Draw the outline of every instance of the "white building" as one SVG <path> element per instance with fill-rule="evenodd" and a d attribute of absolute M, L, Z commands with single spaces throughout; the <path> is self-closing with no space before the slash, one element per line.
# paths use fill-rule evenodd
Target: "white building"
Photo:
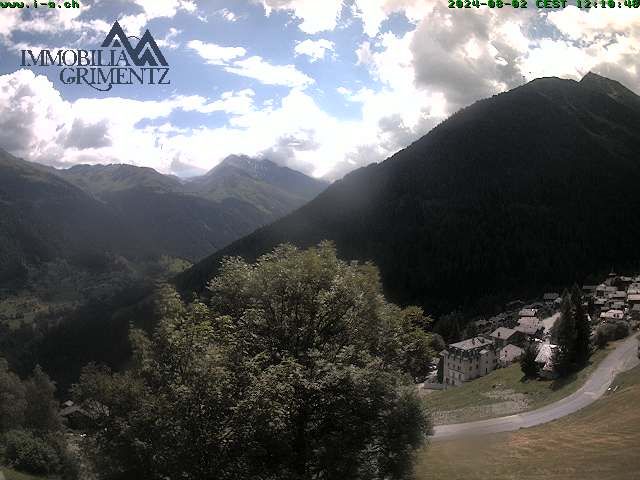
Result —
<path fill-rule="evenodd" d="M 460 385 L 465 382 L 487 374 L 492 371 L 497 367 L 497 357 L 493 341 L 483 337 L 476 337 L 449 345 L 448 349 L 442 352 L 443 360 L 443 379 L 445 386 L 455 386 Z"/>

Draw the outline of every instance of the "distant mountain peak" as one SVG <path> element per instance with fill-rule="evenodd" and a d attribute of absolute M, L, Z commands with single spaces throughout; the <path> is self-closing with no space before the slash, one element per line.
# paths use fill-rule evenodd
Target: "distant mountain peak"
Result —
<path fill-rule="evenodd" d="M 249 171 L 253 171 L 262 168 L 285 168 L 267 159 L 261 158 L 260 159 L 241 154 L 239 155 L 234 154 L 227 157 L 216 167 L 213 168 L 211 172 L 217 169 L 215 168 L 229 166 Z"/>
<path fill-rule="evenodd" d="M 612 98 L 618 100 L 630 100 L 636 102 L 637 100 L 637 95 L 619 82 L 597 74 L 590 71 L 581 79 L 580 84 L 582 86 L 590 89 L 599 91 L 608 95 Z"/>

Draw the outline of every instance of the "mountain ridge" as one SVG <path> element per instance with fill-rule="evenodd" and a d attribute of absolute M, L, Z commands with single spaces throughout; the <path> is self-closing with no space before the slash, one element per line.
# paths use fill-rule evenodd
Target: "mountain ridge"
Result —
<path fill-rule="evenodd" d="M 636 107 L 636 94 L 612 96 L 609 90 L 570 80 L 543 78 L 461 109 L 416 142 L 382 162 L 353 171 L 299 210 L 212 255 L 175 279 L 182 291 L 200 291 L 215 272 L 223 255 L 240 255 L 252 259 L 283 241 L 306 247 L 325 239 L 334 240 L 342 257 L 375 262 L 380 268 L 387 295 L 401 304 L 417 303 L 440 313 L 466 304 L 491 303 L 508 294 L 518 294 L 533 286 L 568 284 L 596 270 L 627 261 L 637 263 L 640 257 L 625 239 L 607 238 L 608 228 L 624 228 L 630 238 L 640 239 L 640 221 L 622 219 L 640 206 L 635 182 L 640 182 L 640 166 L 634 152 L 640 151 L 640 141 L 634 133 L 634 125 L 640 125 L 640 109 Z"/>
<path fill-rule="evenodd" d="M 117 254 L 132 259 L 151 258 L 164 255 L 195 261 L 289 212 L 311 199 L 325 185 L 310 178 L 308 185 L 315 187 L 291 192 L 276 188 L 255 178 L 244 184 L 245 194 L 241 196 L 222 192 L 214 198 L 192 190 L 192 184 L 147 168 L 124 164 L 98 165 L 77 165 L 63 171 L 17 158 L 0 150 L 0 211 L 3 215 L 0 225 L 0 245 L 5 250 L 0 257 L 0 278 L 10 282 L 12 274 L 24 277 L 27 266 L 56 258 Z M 270 164 L 269 169 L 281 169 L 275 164 Z M 77 221 L 70 217 L 77 214 Z"/>

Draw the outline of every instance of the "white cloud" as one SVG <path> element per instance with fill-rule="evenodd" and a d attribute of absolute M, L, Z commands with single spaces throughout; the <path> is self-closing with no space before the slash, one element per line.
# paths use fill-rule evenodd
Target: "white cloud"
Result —
<path fill-rule="evenodd" d="M 226 8 L 224 8 L 220 10 L 216 13 L 219 15 L 227 21 L 230 22 L 236 22 L 239 18 L 235 13 Z"/>
<path fill-rule="evenodd" d="M 294 88 L 303 88 L 313 83 L 314 80 L 300 71 L 293 65 L 273 65 L 258 56 L 253 56 L 245 59 L 234 61 L 232 64 L 225 67 L 226 71 L 242 76 L 255 79 L 264 84 L 271 85 L 279 85 Z"/>
<path fill-rule="evenodd" d="M 263 84 L 302 88 L 314 83 L 313 79 L 297 69 L 294 65 L 273 65 L 259 56 L 245 57 L 247 53 L 243 47 L 223 47 L 215 44 L 203 42 L 199 40 L 193 40 L 188 43 L 188 47 L 195 51 L 210 64 L 224 67 L 227 72 L 257 80 Z"/>
<path fill-rule="evenodd" d="M 192 13 L 196 11 L 197 7 L 194 1 L 188 0 L 130 0 L 143 9 L 144 13 L 149 20 L 156 18 L 167 17 L 174 17 L 179 10 L 183 10 L 187 12 Z"/>
<path fill-rule="evenodd" d="M 166 172 L 173 159 L 174 151 L 170 155 L 161 148 L 161 141 L 177 134 L 186 134 L 183 130 L 177 129 L 166 122 L 161 125 L 140 128 L 136 125 L 143 120 L 163 120 L 176 110 L 206 114 L 224 112 L 232 116 L 249 114 L 254 110 L 253 103 L 254 92 L 249 89 L 236 92 L 226 92 L 219 99 L 211 101 L 201 96 L 177 96 L 159 101 L 142 101 L 116 97 L 102 98 L 82 98 L 72 102 L 65 101 L 55 87 L 45 76 L 37 75 L 28 70 L 21 70 L 0 77 L 0 145 L 17 155 L 31 160 L 58 166 L 71 165 L 79 162 L 104 163 L 115 161 L 150 166 Z"/>
<path fill-rule="evenodd" d="M 176 49 L 181 45 L 174 40 L 183 32 L 175 28 L 171 27 L 167 33 L 164 38 L 157 39 L 158 45 L 162 48 Z"/>
<path fill-rule="evenodd" d="M 240 57 L 244 57 L 247 53 L 245 49 L 241 47 L 224 47 L 216 44 L 203 42 L 199 40 L 193 40 L 187 43 L 189 48 L 195 51 L 210 64 L 215 65 L 223 65 L 232 60 Z"/>
<path fill-rule="evenodd" d="M 158 18 L 173 18 L 180 11 L 184 11 L 188 13 L 193 13 L 197 12 L 197 6 L 194 1 L 190 0 L 128 0 L 141 8 L 144 12 L 136 14 L 126 15 L 120 18 L 119 21 L 125 31 L 130 35 L 139 35 L 146 27 L 149 21 Z"/>
<path fill-rule="evenodd" d="M 340 18 L 343 6 L 343 0 L 258 0 L 263 6 L 267 15 L 270 15 L 272 11 L 277 10 L 288 11 L 294 18 L 302 20 L 298 27 L 305 33 L 314 34 L 323 31 L 332 30 L 336 27 L 338 19 Z"/>
<path fill-rule="evenodd" d="M 616 34 L 627 34 L 637 30 L 640 26 L 640 9 L 626 9 L 622 11 L 618 9 L 580 9 L 570 5 L 563 9 L 551 12 L 547 14 L 548 21 L 565 35 L 574 40 L 592 41 L 596 38 L 604 36 L 610 37 Z"/>
<path fill-rule="evenodd" d="M 279 102 L 257 107 L 254 103 L 254 92 L 250 90 L 223 93 L 218 99 L 210 100 L 200 96 L 178 96 L 159 101 L 141 101 L 115 97 L 98 99 L 85 98 L 70 102 L 64 100 L 50 81 L 25 69 L 8 75 L 0 76 L 0 119 L 5 119 L 0 134 L 0 144 L 6 145 L 11 152 L 29 159 L 59 166 L 68 166 L 78 162 L 93 163 L 122 162 L 153 167 L 164 172 L 171 172 L 172 166 L 185 164 L 207 170 L 232 153 L 242 152 L 251 155 L 268 155 L 295 168 L 318 175 L 344 170 L 343 158 L 355 166 L 378 160 L 398 148 L 398 144 L 414 134 L 406 124 L 412 116 L 391 117 L 389 113 L 396 111 L 399 98 L 390 94 L 382 100 L 361 92 L 361 101 L 372 104 L 365 110 L 366 121 L 345 121 L 337 119 L 323 111 L 309 94 L 294 88 Z M 219 128 L 200 127 L 189 129 L 175 128 L 167 119 L 176 110 L 206 114 L 219 111 L 227 113 L 231 118 L 227 125 Z M 154 122 L 142 128 L 139 124 L 142 120 Z M 408 98 L 403 101 L 406 106 L 410 103 Z M 10 139 L 20 139 L 12 144 Z"/>
<path fill-rule="evenodd" d="M 308 39 L 297 43 L 294 49 L 296 56 L 301 55 L 307 55 L 312 63 L 318 60 L 324 59 L 326 52 L 334 52 L 334 43 L 325 39 L 313 40 Z"/>
<path fill-rule="evenodd" d="M 363 31 L 370 37 L 374 37 L 379 33 L 382 23 L 393 13 L 400 12 L 404 13 L 408 20 L 415 23 L 420 21 L 429 14 L 436 5 L 440 4 L 439 0 L 355 0 L 352 9 L 353 15 L 361 20 L 363 24 Z"/>

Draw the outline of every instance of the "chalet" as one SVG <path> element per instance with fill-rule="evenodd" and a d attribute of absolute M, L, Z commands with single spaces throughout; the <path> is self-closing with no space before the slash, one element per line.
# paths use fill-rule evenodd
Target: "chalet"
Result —
<path fill-rule="evenodd" d="M 627 299 L 627 293 L 624 291 L 618 290 L 610 294 L 609 299 L 613 300 L 626 301 Z"/>
<path fill-rule="evenodd" d="M 537 309 L 530 308 L 521 309 L 518 315 L 520 317 L 536 317 L 537 313 Z"/>
<path fill-rule="evenodd" d="M 524 351 L 521 347 L 511 344 L 509 344 L 500 349 L 498 356 L 498 361 L 501 367 L 505 367 L 517 361 L 522 357 Z"/>
<path fill-rule="evenodd" d="M 596 297 L 599 298 L 605 298 L 607 299 L 611 297 L 614 293 L 618 291 L 618 289 L 614 286 L 607 285 L 603 284 L 600 284 L 596 289 Z"/>
<path fill-rule="evenodd" d="M 554 345 L 547 343 L 543 343 L 540 347 L 537 355 L 535 361 L 539 366 L 540 376 L 547 378 L 552 378 L 555 376 L 554 361 L 555 354 L 558 347 Z"/>
<path fill-rule="evenodd" d="M 77 405 L 72 401 L 69 400 L 63 403 L 63 407 L 60 411 L 60 416 L 64 419 L 67 426 L 72 429 L 79 430 L 86 428 L 89 423 L 90 417 L 88 413 L 84 409 Z"/>
<path fill-rule="evenodd" d="M 604 308 L 605 311 L 610 310 L 624 310 L 627 306 L 626 302 L 618 300 L 610 300 L 605 303 Z"/>
<path fill-rule="evenodd" d="M 449 345 L 447 349 L 440 354 L 443 358 L 443 376 L 445 386 L 457 386 L 469 380 L 485 375 L 494 370 L 497 366 L 497 357 L 494 342 L 489 339 L 481 337 L 476 337 Z"/>
<path fill-rule="evenodd" d="M 624 318 L 624 312 L 620 310 L 609 310 L 600 314 L 600 320 L 606 322 L 610 322 L 614 321 L 621 320 Z"/>
<path fill-rule="evenodd" d="M 519 319 L 518 324 L 514 329 L 518 332 L 520 332 L 524 338 L 536 337 L 541 336 L 544 331 L 544 324 L 538 319 L 534 317 L 524 317 Z"/>
<path fill-rule="evenodd" d="M 543 295 L 543 299 L 545 303 L 550 304 L 548 303 L 553 303 L 561 297 L 558 293 L 553 292 L 551 293 L 546 293 Z"/>
<path fill-rule="evenodd" d="M 604 298 L 596 298 L 593 303 L 595 307 L 600 308 L 606 307 L 605 306 L 608 301 Z"/>
<path fill-rule="evenodd" d="M 582 290 L 585 295 L 589 295 L 591 296 L 595 295 L 597 285 L 583 285 Z"/>
<path fill-rule="evenodd" d="M 494 331 L 490 334 L 491 340 L 493 340 L 497 348 L 501 348 L 509 344 L 518 344 L 522 342 L 523 338 L 522 333 L 510 328 L 503 327 L 499 327 Z"/>
<path fill-rule="evenodd" d="M 640 283 L 632 283 L 627 290 L 627 294 L 630 295 L 636 294 L 640 294 Z"/>
<path fill-rule="evenodd" d="M 628 296 L 627 300 L 630 306 L 640 305 L 640 294 L 632 294 Z"/>

